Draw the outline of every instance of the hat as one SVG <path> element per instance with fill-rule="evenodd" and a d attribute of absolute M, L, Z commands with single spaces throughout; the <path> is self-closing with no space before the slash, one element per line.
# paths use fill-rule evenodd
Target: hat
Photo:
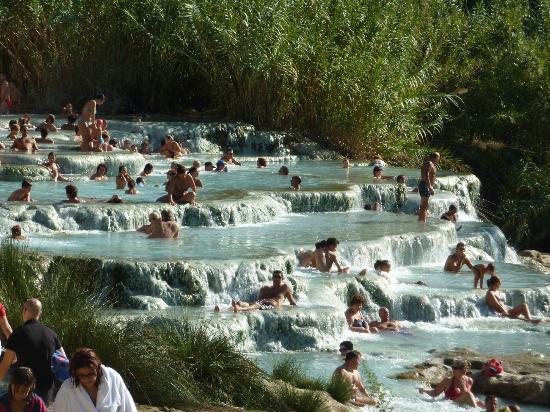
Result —
<path fill-rule="evenodd" d="M 225 166 L 225 163 L 223 159 L 221 159 L 217 161 L 216 166 L 218 169 L 221 166 Z"/>

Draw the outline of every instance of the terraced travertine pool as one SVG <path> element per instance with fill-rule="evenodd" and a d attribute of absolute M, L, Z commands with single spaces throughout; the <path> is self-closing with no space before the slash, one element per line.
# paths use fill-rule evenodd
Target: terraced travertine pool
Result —
<path fill-rule="evenodd" d="M 515 353 L 529 351 L 550 355 L 550 324 L 534 326 L 522 322 L 488 317 L 482 291 L 472 289 L 473 279 L 469 271 L 454 275 L 442 272 L 443 261 L 459 240 L 468 244 L 468 254 L 473 261 L 494 261 L 499 275 L 503 278 L 507 304 L 526 302 L 537 316 L 550 316 L 550 277 L 521 263 L 498 228 L 477 218 L 475 203 L 480 187 L 475 176 L 438 172 L 438 192 L 429 205 L 432 216 L 424 226 L 416 221 L 419 195 L 409 191 L 406 202 L 397 213 L 394 181 L 375 181 L 370 167 L 357 163 L 346 171 L 339 161 L 304 160 L 288 153 L 279 135 L 253 131 L 241 125 L 174 123 L 137 123 L 113 120 L 109 126 L 119 141 L 128 138 L 139 144 L 146 137 L 155 148 L 163 134 L 172 133 L 186 141 L 194 153 L 178 161 L 189 167 L 195 158 L 204 162 L 219 159 L 219 145 L 232 145 L 243 164 L 223 174 L 200 172 L 204 187 L 198 190 L 198 206 L 171 206 L 154 202 L 163 193 L 170 162 L 158 156 L 122 152 L 80 154 L 70 132 L 54 133 L 55 145 L 40 145 L 39 153 L 32 155 L 0 151 L 0 198 L 5 200 L 25 176 L 33 180 L 33 204 L 0 201 L 0 222 L 4 236 L 10 226 L 18 222 L 29 237 L 26 246 L 43 254 L 96 258 L 107 283 L 111 280 L 125 286 L 124 306 L 110 316 L 163 316 L 178 322 L 184 317 L 206 324 L 215 333 L 227 333 L 239 338 L 237 344 L 268 372 L 277 360 L 289 356 L 302 362 L 311 376 L 328 377 L 340 362 L 336 350 L 340 341 L 350 339 L 364 355 L 379 381 L 387 388 L 394 410 L 459 411 L 451 402 L 426 400 L 415 391 L 418 383 L 391 378 L 407 366 L 430 358 L 429 350 L 467 347 L 487 353 Z M 284 269 L 297 297 L 298 306 L 277 311 L 236 314 L 229 312 L 213 313 L 213 305 L 228 306 L 232 298 L 253 299 L 260 285 L 269 283 L 271 269 Z M 349 295 L 358 291 L 368 297 L 364 313 L 372 318 L 381 304 L 388 305 L 393 316 L 405 326 L 408 332 L 362 335 L 348 332 L 343 315 Z M 330 236 L 340 239 L 339 252 L 344 262 L 351 267 L 350 274 L 324 273 L 298 266 L 296 252 Z M 147 222 L 149 212 L 171 208 L 182 227 L 178 241 L 151 240 L 134 230 Z M 86 204 L 65 204 L 65 182 L 53 182 L 39 165 L 51 150 L 57 154 L 62 173 L 76 184 Z M 135 177 L 150 162 L 155 169 L 138 195 L 126 195 L 115 187 L 114 176 L 119 165 L 124 163 Z M 372 266 L 376 259 L 391 259 L 396 282 L 389 283 L 376 275 Z M 282 164 L 303 178 L 303 190 L 296 192 L 289 189 L 290 177 L 276 174 Z M 460 207 L 460 227 L 436 218 L 452 204 Z M 108 164 L 110 180 L 101 182 L 88 180 L 98 164 Z M 385 175 L 407 174 L 411 188 L 420 174 L 415 170 L 387 167 Z M 257 169 L 255 162 L 260 153 L 270 161 L 267 169 Z M 116 205 L 103 202 L 114 194 L 120 194 L 125 203 Z M 365 211 L 363 205 L 379 201 L 383 211 Z M 539 411 L 545 408 L 523 404 L 522 410 Z M 355 275 L 365 267 L 369 273 L 364 279 Z M 0 116 L 0 127 L 5 126 L 10 117 Z M 419 280 L 426 282 L 426 287 L 410 284 Z"/>

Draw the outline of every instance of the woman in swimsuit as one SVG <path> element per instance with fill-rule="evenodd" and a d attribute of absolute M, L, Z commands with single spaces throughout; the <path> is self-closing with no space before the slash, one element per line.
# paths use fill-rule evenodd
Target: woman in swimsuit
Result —
<path fill-rule="evenodd" d="M 528 306 L 524 303 L 513 308 L 511 308 L 503 303 L 503 300 L 498 290 L 501 284 L 501 280 L 497 275 L 493 275 L 490 279 L 487 280 L 487 285 L 489 289 L 486 293 L 486 302 L 490 310 L 491 311 L 505 317 L 527 321 L 536 324 L 540 323 L 543 319 L 532 319 Z M 519 318 L 522 314 L 525 318 Z"/>
<path fill-rule="evenodd" d="M 444 379 L 433 389 L 418 388 L 421 394 L 426 394 L 432 397 L 436 397 L 443 393 L 444 393 L 446 398 L 462 405 L 468 405 L 474 407 L 484 407 L 484 404 L 475 397 L 471 390 L 474 380 L 466 375 L 470 367 L 470 362 L 457 360 L 453 363 L 452 370 L 452 376 Z"/>
<path fill-rule="evenodd" d="M 490 274 L 491 276 L 494 275 L 495 270 L 495 266 L 491 263 L 490 263 L 486 265 L 484 264 L 478 264 L 474 265 L 473 269 L 474 275 L 474 289 L 477 288 L 478 283 L 479 281 L 479 288 L 483 290 L 483 279 L 485 274 Z"/>
<path fill-rule="evenodd" d="M 352 297 L 348 308 L 345 312 L 345 315 L 348 326 L 351 331 L 362 333 L 375 333 L 379 330 L 375 327 L 370 327 L 363 315 L 362 310 L 364 302 L 364 298 L 359 294 L 357 294 Z"/>
<path fill-rule="evenodd" d="M 100 180 L 105 181 L 103 180 L 108 180 L 108 178 L 106 174 L 107 173 L 107 169 L 106 164 L 102 163 L 97 166 L 96 173 L 93 174 L 90 178 L 90 180 Z"/>

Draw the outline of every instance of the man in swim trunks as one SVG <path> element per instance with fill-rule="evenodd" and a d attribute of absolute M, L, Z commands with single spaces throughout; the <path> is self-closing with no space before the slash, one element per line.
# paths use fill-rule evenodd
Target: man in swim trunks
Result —
<path fill-rule="evenodd" d="M 86 102 L 77 121 L 78 133 L 82 138 L 81 151 L 93 151 L 93 143 L 92 138 L 93 132 L 99 129 L 96 123 L 96 114 L 97 106 L 101 106 L 105 101 L 105 95 L 99 93 L 95 98 Z"/>
<path fill-rule="evenodd" d="M 421 179 L 418 184 L 419 193 L 421 197 L 420 210 L 419 208 L 418 220 L 421 221 L 426 222 L 428 211 L 428 205 L 429 197 L 435 194 L 434 190 L 436 171 L 436 167 L 440 160 L 440 153 L 435 152 L 430 154 L 429 158 L 425 160 L 421 168 Z"/>
<path fill-rule="evenodd" d="M 374 327 L 381 331 L 387 330 L 392 331 L 398 331 L 400 328 L 398 322 L 390 320 L 390 313 L 387 307 L 381 307 L 378 312 L 380 319 L 380 321 L 369 322 L 369 327 Z"/>
<path fill-rule="evenodd" d="M 7 200 L 10 201 L 31 202 L 33 201 L 30 195 L 31 190 L 32 188 L 32 184 L 31 182 L 27 180 L 23 180 L 21 189 L 16 190 L 11 194 Z"/>
<path fill-rule="evenodd" d="M 459 242 L 456 246 L 456 250 L 454 254 L 449 255 L 445 263 L 444 267 L 444 271 L 450 272 L 457 273 L 461 270 L 462 267 L 465 263 L 475 274 L 475 269 L 468 258 L 466 257 L 465 250 L 465 245 L 463 242 Z"/>
<path fill-rule="evenodd" d="M 287 284 L 282 281 L 284 277 L 283 272 L 279 270 L 275 270 L 272 275 L 272 286 L 265 286 L 260 289 L 258 301 L 250 304 L 245 302 L 232 300 L 232 307 L 234 312 L 248 311 L 263 310 L 276 309 L 281 307 L 286 299 L 289 301 L 290 305 L 296 306 L 296 302 L 292 294 L 292 290 Z M 216 311 L 220 311 L 218 307 Z"/>
<path fill-rule="evenodd" d="M 148 238 L 153 239 L 158 239 L 163 238 L 170 239 L 174 239 L 178 237 L 180 228 L 177 222 L 173 221 L 163 222 L 159 214 L 155 212 L 149 215 L 150 225 L 149 230 L 145 233 L 149 234 Z"/>
<path fill-rule="evenodd" d="M 157 202 L 169 203 L 172 205 L 189 203 L 194 204 L 196 197 L 196 186 L 193 177 L 189 175 L 183 165 L 177 164 L 176 169 L 176 175 L 169 179 L 166 189 L 168 194 L 157 199 Z M 187 191 L 191 188 L 191 192 Z"/>
<path fill-rule="evenodd" d="M 351 387 L 354 395 L 350 401 L 354 406 L 376 405 L 376 401 L 370 397 L 366 389 L 363 384 L 358 368 L 361 360 L 361 353 L 357 351 L 353 350 L 346 354 L 344 364 L 336 369 L 333 374 L 333 378 L 340 379 L 348 383 Z"/>

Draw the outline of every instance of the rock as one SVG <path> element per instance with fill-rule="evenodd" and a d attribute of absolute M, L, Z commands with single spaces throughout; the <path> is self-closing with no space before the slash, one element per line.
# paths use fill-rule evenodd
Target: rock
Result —
<path fill-rule="evenodd" d="M 473 392 L 479 394 L 493 394 L 497 396 L 509 398 L 522 402 L 549 405 L 550 401 L 550 360 L 539 354 L 530 352 L 518 354 L 499 356 L 482 355 L 465 348 L 456 348 L 452 350 L 438 353 L 436 357 L 417 365 L 406 371 L 395 375 L 394 379 L 405 379 L 420 380 L 434 385 L 450 374 L 450 367 L 456 359 L 469 360 L 472 370 L 471 375 L 474 380 Z M 505 372 L 497 377 L 486 378 L 481 371 L 484 363 L 493 358 L 501 359 Z"/>
<path fill-rule="evenodd" d="M 543 260 L 541 252 L 534 250 L 524 250 L 518 253 L 521 256 L 525 257 L 529 257 L 541 263 L 543 263 Z"/>

